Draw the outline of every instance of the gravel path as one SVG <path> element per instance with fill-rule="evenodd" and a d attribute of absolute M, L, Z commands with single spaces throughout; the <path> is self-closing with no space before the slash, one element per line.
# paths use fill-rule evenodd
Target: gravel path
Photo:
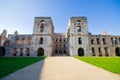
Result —
<path fill-rule="evenodd" d="M 42 73 L 40 79 L 41 80 L 120 80 L 120 75 L 114 74 L 112 73 L 97 67 L 84 62 L 78 60 L 73 57 L 49 57 L 45 60 L 44 64 L 44 68 L 43 66 Z"/>

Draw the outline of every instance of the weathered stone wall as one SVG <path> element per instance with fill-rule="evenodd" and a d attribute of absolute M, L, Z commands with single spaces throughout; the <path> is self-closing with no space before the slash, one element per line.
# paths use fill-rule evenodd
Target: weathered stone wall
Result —
<path fill-rule="evenodd" d="M 44 55 L 48 56 L 52 55 L 52 37 L 51 36 L 33 36 L 32 41 L 32 45 L 30 45 L 34 48 L 33 49 L 32 53 L 37 53 L 38 48 L 43 48 L 44 50 Z M 43 39 L 43 44 L 39 44 L 39 41 L 40 37 L 44 38 Z"/>
<path fill-rule="evenodd" d="M 33 32 L 33 34 L 29 35 L 19 35 L 17 31 L 13 34 L 15 35 L 8 35 L 9 42 L 9 46 L 6 46 L 6 56 L 13 56 L 14 50 L 16 53 L 15 57 L 16 56 L 21 56 L 21 50 L 23 54 L 22 56 L 37 56 L 38 52 L 38 49 L 41 48 L 44 50 L 44 55 L 49 56 L 51 56 L 53 52 L 53 46 L 54 42 L 53 44 L 54 36 L 54 27 L 52 21 L 50 17 L 35 17 L 34 27 Z M 29 55 L 26 54 L 29 52 Z M 42 41 L 41 39 L 42 37 Z"/>
<path fill-rule="evenodd" d="M 91 48 L 93 48 L 94 46 L 95 50 L 95 55 L 98 56 L 99 56 L 99 52 L 98 48 L 101 48 L 101 52 L 102 56 L 115 56 L 116 54 L 115 49 L 119 47 L 120 47 L 120 37 L 119 36 L 109 35 L 90 35 L 89 38 L 89 43 Z M 97 43 L 97 39 L 99 39 L 99 44 Z M 92 51 L 91 49 L 91 54 L 93 54 Z M 107 48 L 107 50 L 104 49 Z"/>
<path fill-rule="evenodd" d="M 68 52 L 67 42 L 67 38 L 65 33 L 55 33 L 54 47 L 54 54 L 52 55 L 69 55 Z"/>
<path fill-rule="evenodd" d="M 78 55 L 78 50 L 79 48 L 83 48 L 84 50 L 84 55 L 87 55 L 85 56 L 89 55 L 89 49 L 88 45 L 89 47 L 88 41 L 89 43 L 88 36 L 88 31 L 87 22 L 87 18 L 85 17 L 71 17 L 69 21 L 68 27 L 68 31 L 69 29 L 67 36 L 68 34 L 69 40 L 68 44 L 69 43 L 70 56 L 71 55 L 75 56 Z M 81 40 L 81 44 L 79 44 L 79 37 Z"/>
<path fill-rule="evenodd" d="M 40 48 L 44 50 L 44 55 L 46 56 L 50 56 L 57 53 L 57 54 L 61 53 L 62 54 L 73 56 L 78 56 L 76 55 L 83 56 L 116 56 L 116 55 L 120 56 L 120 36 L 110 35 L 105 34 L 103 35 L 95 35 L 89 34 L 88 30 L 88 26 L 87 17 L 71 17 L 68 23 L 68 25 L 66 33 L 54 33 L 54 26 L 51 18 L 49 17 L 35 17 L 34 25 L 33 30 L 33 34 L 27 34 L 29 35 L 22 34 L 24 35 L 18 34 L 18 33 L 16 30 L 14 34 L 9 34 L 7 39 L 6 37 L 7 32 L 5 29 L 0 36 L 0 46 L 3 46 L 5 49 L 5 56 L 38 56 L 38 53 Z M 13 54 L 14 53 L 16 54 Z"/>

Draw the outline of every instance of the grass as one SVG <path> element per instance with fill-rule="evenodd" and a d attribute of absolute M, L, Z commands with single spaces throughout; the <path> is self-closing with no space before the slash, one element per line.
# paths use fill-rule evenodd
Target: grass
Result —
<path fill-rule="evenodd" d="M 120 74 L 120 57 L 82 57 L 76 56 L 77 59 L 81 60 L 94 65 L 102 68 L 111 72 L 115 73 Z"/>
<path fill-rule="evenodd" d="M 0 57 L 0 78 L 9 74 L 15 71 L 27 66 L 34 63 L 44 59 L 46 57 Z"/>

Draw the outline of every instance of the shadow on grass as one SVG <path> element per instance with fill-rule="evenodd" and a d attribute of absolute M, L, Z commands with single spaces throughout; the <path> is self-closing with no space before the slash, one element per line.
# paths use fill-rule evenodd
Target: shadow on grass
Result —
<path fill-rule="evenodd" d="M 44 63 L 44 59 L 35 63 L 33 63 L 33 64 L 21 69 L 14 72 L 0 79 L 1 80 L 39 80 L 39 77 L 41 74 Z M 45 57 L 44 56 L 44 58 L 45 58 Z"/>

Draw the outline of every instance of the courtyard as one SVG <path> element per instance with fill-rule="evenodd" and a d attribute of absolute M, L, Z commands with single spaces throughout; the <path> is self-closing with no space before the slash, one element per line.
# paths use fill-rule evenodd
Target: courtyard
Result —
<path fill-rule="evenodd" d="M 73 58 L 75 57 L 59 56 L 53 57 L 47 57 L 47 58 L 43 60 L 26 67 L 22 69 L 16 71 L 0 79 L 3 80 L 34 80 L 89 80 L 87 79 L 92 80 L 120 80 L 120 74 L 119 70 L 120 58 L 118 57 L 88 57 L 76 57 L 79 59 Z M 109 68 L 116 68 L 117 71 L 118 69 L 118 73 L 117 74 L 106 70 L 100 67 L 101 66 L 97 67 L 95 66 L 84 62 L 85 60 L 90 62 L 90 60 L 94 62 L 95 63 L 99 63 L 99 65 L 101 64 L 100 59 L 104 61 L 102 63 L 106 64 L 104 63 L 108 62 L 107 63 L 105 66 Z M 94 59 L 96 58 L 96 62 L 92 59 Z M 116 67 L 114 66 L 117 66 L 117 69 Z M 77 60 L 80 59 L 82 60 Z M 108 64 L 111 63 L 113 64 Z M 113 67 L 108 67 L 111 66 Z"/>

